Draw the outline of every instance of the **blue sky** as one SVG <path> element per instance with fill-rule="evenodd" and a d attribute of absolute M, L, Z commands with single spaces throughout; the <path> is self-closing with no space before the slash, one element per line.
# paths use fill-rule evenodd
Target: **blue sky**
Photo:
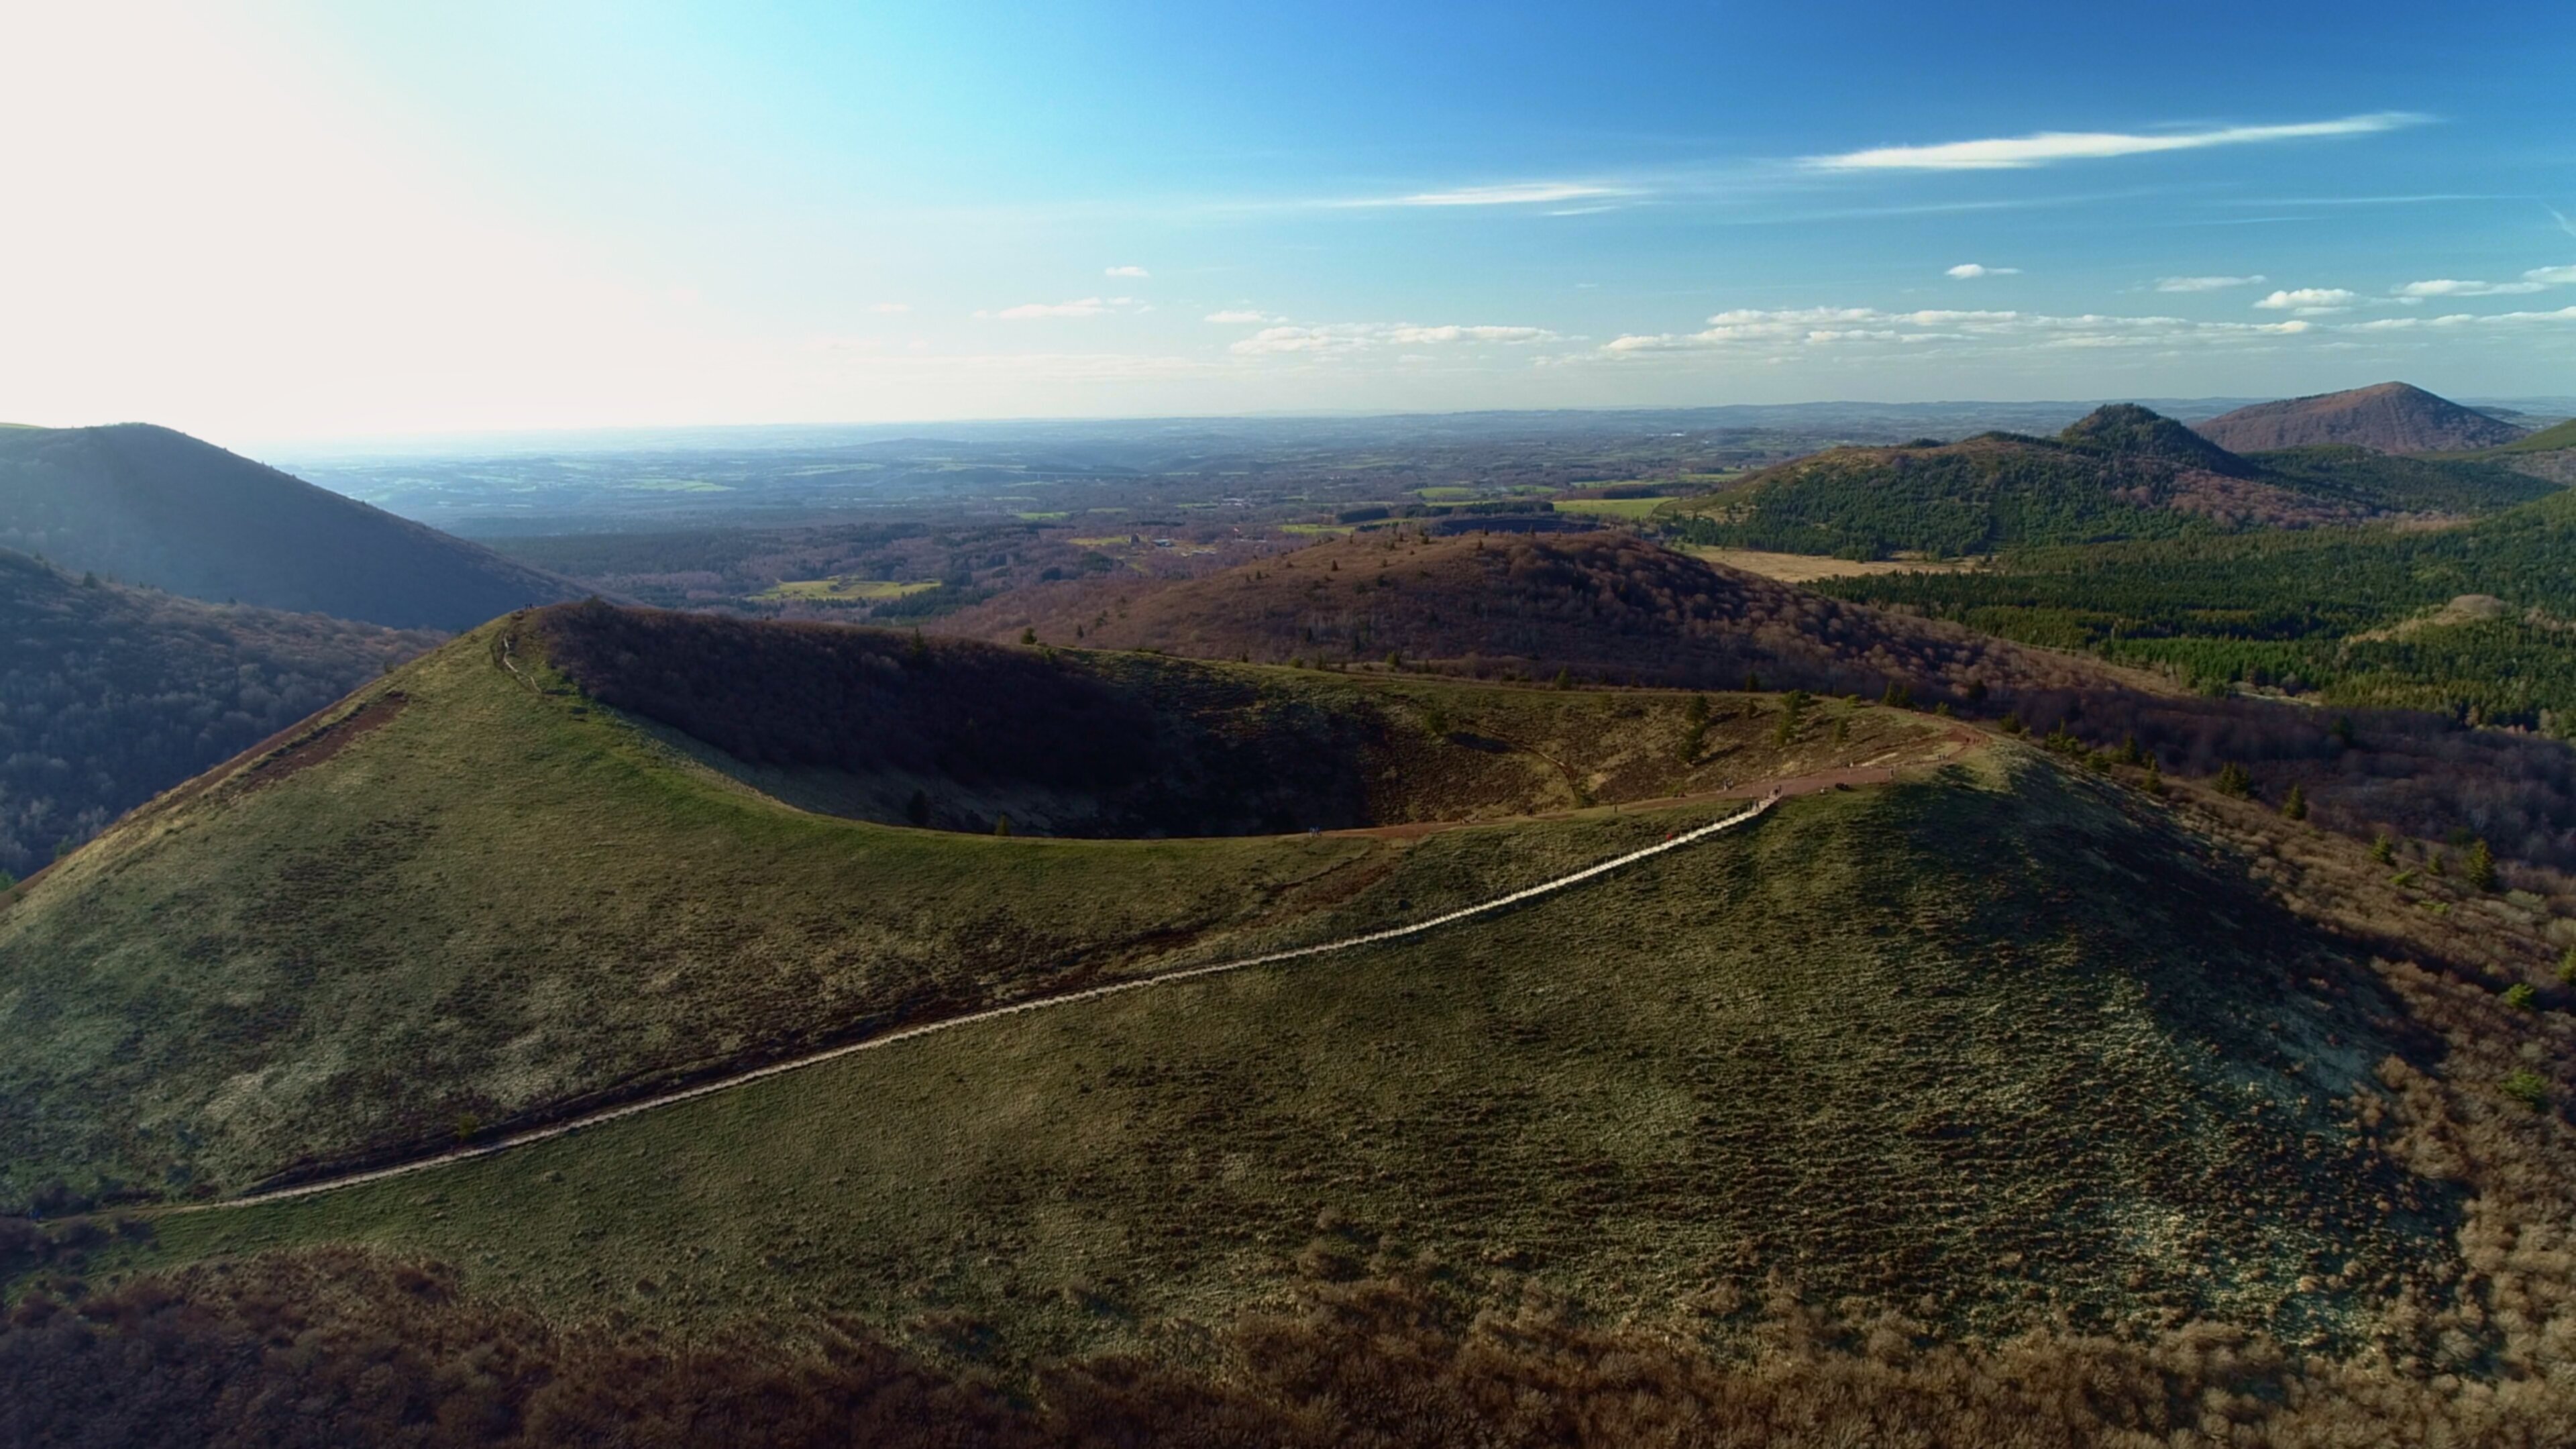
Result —
<path fill-rule="evenodd" d="M 0 99 L 0 143 L 22 222 L 0 230 L 0 417 L 51 423 L 145 416 L 240 440 L 659 423 L 2306 392 L 2401 377 L 2456 394 L 2576 393 L 2576 6 L 2395 4 L 1452 6 L 462 4 L 33 6 L 13 28 L 46 63 Z"/>

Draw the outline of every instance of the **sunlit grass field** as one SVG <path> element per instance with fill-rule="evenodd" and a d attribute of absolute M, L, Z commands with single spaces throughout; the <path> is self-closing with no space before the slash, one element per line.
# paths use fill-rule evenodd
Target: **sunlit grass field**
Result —
<path fill-rule="evenodd" d="M 1084 1003 L 899 1044 L 477 1162 L 286 1204 L 160 1218 L 151 1264 L 304 1243 L 357 1242 L 459 1265 L 468 1283 L 555 1313 L 705 1329 L 757 1319 L 780 1333 L 829 1309 L 942 1350 L 1005 1360 L 1126 1346 L 1188 1355 L 1191 1330 L 1319 1278 L 1427 1267 L 1470 1302 L 1565 1294 L 1610 1320 L 1720 1337 L 1782 1280 L 1818 1301 L 1899 1293 L 1919 1318 L 1986 1333 L 2052 1319 L 2094 1330 L 2155 1324 L 2168 1309 L 2214 1315 L 2322 1343 L 2363 1326 L 2347 1287 L 2444 1254 L 2445 1211 L 2347 1150 L 2338 1100 L 2371 1058 L 2373 997 L 2252 888 L 2207 874 L 2151 810 L 2019 753 L 1922 783 L 1792 800 L 1754 827 L 1519 910 L 1414 941 Z M 1593 850 L 1697 816 L 1645 817 L 1585 826 Z M 2331 970 L 2346 994 L 2280 998 L 2280 972 Z M 1477 848 L 1545 847 L 1498 827 Z"/>

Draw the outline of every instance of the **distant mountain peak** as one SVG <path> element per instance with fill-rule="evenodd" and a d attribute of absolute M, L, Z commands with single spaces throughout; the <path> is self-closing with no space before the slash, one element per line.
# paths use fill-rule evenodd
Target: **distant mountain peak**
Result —
<path fill-rule="evenodd" d="M 2510 444 L 2527 430 L 2460 405 L 2411 384 L 2393 381 L 2345 391 L 2296 398 L 2244 407 L 2197 424 L 2196 431 L 2221 446 L 2242 453 L 2326 445 L 2351 445 L 2386 453 L 2464 451 Z"/>

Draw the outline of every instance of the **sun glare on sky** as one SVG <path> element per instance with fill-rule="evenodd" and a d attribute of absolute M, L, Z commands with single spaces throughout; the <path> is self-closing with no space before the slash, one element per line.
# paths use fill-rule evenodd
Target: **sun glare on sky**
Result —
<path fill-rule="evenodd" d="M 2393 5 L 2293 5 L 2137 22 L 2004 5 L 1973 39 L 1897 4 L 1597 12 L 1420 6 L 1260 15 L 1087 3 L 1032 13 L 953 7 L 104 5 L 8 5 L 12 79 L 0 94 L 10 224 L 0 228 L 0 419 L 65 424 L 147 417 L 233 441 L 606 425 L 1994 397 L 2291 393 L 2402 375 L 2451 391 L 2503 396 L 2567 390 L 2576 370 L 2575 11 L 2471 5 L 2431 38 Z"/>

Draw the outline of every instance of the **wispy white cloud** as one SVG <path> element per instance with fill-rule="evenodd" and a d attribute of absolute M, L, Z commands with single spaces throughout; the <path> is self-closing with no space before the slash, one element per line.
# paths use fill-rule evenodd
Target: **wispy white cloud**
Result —
<path fill-rule="evenodd" d="M 1357 323 L 1314 326 L 1271 326 L 1232 344 L 1229 350 L 1240 355 L 1309 354 L 1319 356 L 1339 356 L 1388 347 L 1415 347 L 1466 344 L 1519 346 L 1561 340 L 1560 334 L 1538 327 L 1487 325 L 1424 325 L 1408 323 Z"/>
<path fill-rule="evenodd" d="M 1597 351 L 1611 357 L 1680 352 L 1732 351 L 1779 352 L 1783 349 L 1880 345 L 1913 352 L 1964 345 L 2071 348 L 2152 347 L 2197 343 L 2258 341 L 2307 333 L 2318 324 L 2296 319 L 2273 323 L 2202 322 L 2163 316 L 2053 315 L 2006 310 L 1927 309 L 1900 313 L 1869 307 L 1821 307 L 1798 309 L 1738 309 L 1711 315 L 1704 330 L 1685 334 L 1631 334 L 1612 340 Z"/>
<path fill-rule="evenodd" d="M 2265 283 L 2269 278 L 2259 274 L 2244 276 L 2179 276 L 2158 278 L 2155 290 L 2165 293 L 2199 293 Z"/>
<path fill-rule="evenodd" d="M 2526 294 L 2543 290 L 2546 283 L 2537 280 L 2503 283 L 2445 278 L 2411 282 L 2392 289 L 2392 295 L 2410 301 L 2442 297 L 2469 297 Z"/>
<path fill-rule="evenodd" d="M 2020 352 L 2119 349 L 2173 353 L 2188 349 L 2272 346 L 2297 338 L 2316 345 L 2354 346 L 2371 337 L 2436 329 L 2576 326 L 2576 306 L 2550 311 L 2391 317 L 2342 324 L 2296 317 L 2274 322 L 2205 321 L 2158 315 L 2055 315 L 2008 310 L 1931 309 L 1898 312 L 1865 306 L 1730 310 L 1716 314 L 1696 333 L 1623 335 L 1587 353 L 1593 360 L 1639 359 L 1671 354 L 1724 354 L 1776 362 L 1823 349 L 1861 357 L 1988 356 Z"/>
<path fill-rule="evenodd" d="M 2576 222 L 2553 207 L 2544 206 L 2560 229 L 2572 237 L 2576 237 Z"/>
<path fill-rule="evenodd" d="M 2056 132 L 1925 145 L 1886 146 L 1803 159 L 1807 167 L 1828 170 L 1963 170 L 2027 168 L 2060 162 L 2302 139 L 2372 134 L 2422 122 L 2430 118 L 2402 112 L 2388 112 L 2301 123 L 2153 133 Z"/>
<path fill-rule="evenodd" d="M 2300 288 L 2275 291 L 2251 305 L 2258 309 L 2292 311 L 2301 315 L 2319 315 L 2345 310 L 2358 299 L 2354 292 L 2339 288 Z"/>
<path fill-rule="evenodd" d="M 1203 320 L 1209 323 L 1232 325 L 1263 324 L 1283 322 L 1285 318 L 1271 316 L 1254 309 L 1226 309 L 1207 314 Z"/>
<path fill-rule="evenodd" d="M 2514 200 L 2520 197 L 2489 193 L 2412 193 L 2339 196 L 2305 196 L 2241 198 L 2219 202 L 2224 205 L 2249 208 L 2319 207 L 2350 207 Z"/>
<path fill-rule="evenodd" d="M 1106 268 L 1103 275 L 1114 278 L 1126 278 L 1143 279 L 1150 277 L 1150 273 L 1145 267 L 1134 265 L 1114 265 Z"/>
<path fill-rule="evenodd" d="M 2523 275 L 2524 281 L 2546 285 L 2576 285 L 2576 265 L 2528 269 Z"/>
<path fill-rule="evenodd" d="M 1560 181 L 1537 181 L 1465 187 L 1390 197 L 1348 200 L 1329 204 L 1342 207 L 1466 207 L 1526 205 L 1633 196 L 1640 193 L 1630 188 L 1592 183 Z"/>
<path fill-rule="evenodd" d="M 973 315 L 979 319 L 1018 320 L 1092 318 L 1116 312 L 1142 309 L 1137 299 L 1129 297 L 1089 297 L 1061 303 L 1028 303 L 1000 309 L 979 309 Z"/>
<path fill-rule="evenodd" d="M 1975 263 L 1964 263 L 1947 268 L 1945 275 L 1952 278 L 1965 280 L 1996 276 L 2019 275 L 2022 269 L 2015 267 L 1992 267 Z"/>
<path fill-rule="evenodd" d="M 2418 316 L 2390 317 L 2343 325 L 2339 330 L 2368 333 L 2483 327 L 2513 327 L 2543 324 L 2576 323 L 2576 305 L 2554 310 L 2479 314 L 2459 313 L 2428 317 Z"/>

